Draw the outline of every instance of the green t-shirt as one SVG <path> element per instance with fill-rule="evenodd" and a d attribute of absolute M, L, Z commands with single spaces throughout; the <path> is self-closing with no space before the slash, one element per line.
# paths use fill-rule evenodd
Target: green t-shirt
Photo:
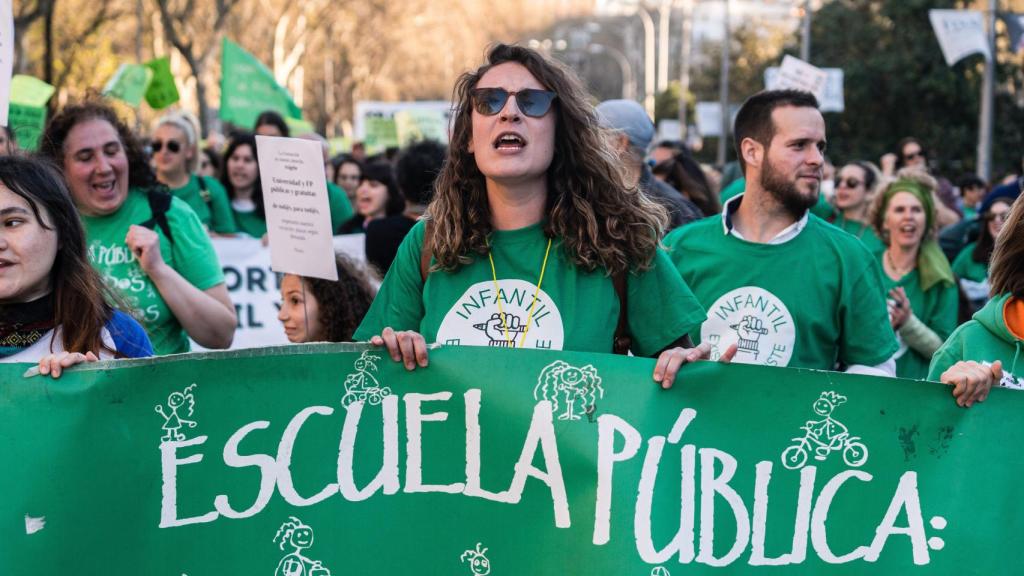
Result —
<path fill-rule="evenodd" d="M 805 227 L 795 238 L 777 245 L 744 241 L 725 231 L 722 217 L 708 218 L 672 231 L 664 241 L 677 268 L 708 312 L 707 319 L 691 337 L 711 343 L 713 360 L 735 342 L 739 346 L 734 362 L 833 370 L 836 364 L 876 366 L 891 357 L 898 347 L 888 320 L 886 304 L 880 292 L 882 284 L 881 271 L 870 253 L 859 240 L 810 214 Z"/>
<path fill-rule="evenodd" d="M 567 259 L 560 240 L 554 239 L 532 316 L 530 310 L 548 243 L 540 224 L 516 230 L 492 232 L 492 253 L 500 291 L 496 291 L 488 257 L 473 255 L 472 262 L 451 273 L 436 271 L 428 275 L 425 286 L 421 279 L 420 258 L 425 226 L 421 220 L 406 236 L 371 308 L 355 334 L 356 340 L 367 340 L 389 326 L 397 330 L 417 330 L 429 341 L 443 344 L 509 347 L 498 310 L 505 313 L 508 338 L 521 347 L 611 353 L 619 314 L 619 300 L 612 281 L 603 270 L 585 273 Z M 650 270 L 627 276 L 628 325 L 635 355 L 651 356 L 697 327 L 706 314 L 663 252 L 659 250 Z"/>
<path fill-rule="evenodd" d="M 958 278 L 965 279 L 975 282 L 983 282 L 987 280 L 988 274 L 987 266 L 983 263 L 978 262 L 973 259 L 972 254 L 976 247 L 977 243 L 973 242 L 964 247 L 959 253 L 952 263 L 952 270 Z"/>
<path fill-rule="evenodd" d="M 150 220 L 152 216 L 146 193 L 132 188 L 120 209 L 111 215 L 95 217 L 81 216 L 86 232 L 89 259 L 109 286 L 117 292 L 128 306 L 130 312 L 146 329 L 157 355 L 187 352 L 189 347 L 188 337 L 155 286 L 139 265 L 135 255 L 124 242 L 130 226 Z M 160 252 L 165 262 L 198 289 L 205 290 L 224 282 L 222 270 L 209 238 L 198 217 L 181 199 L 174 198 L 166 215 L 174 240 L 173 245 L 157 226 L 156 230 L 160 238 Z"/>
<path fill-rule="evenodd" d="M 959 326 L 936 352 L 932 359 L 928 376 L 929 380 L 938 381 L 943 373 L 959 361 L 974 361 L 988 365 L 1001 360 L 1003 377 L 999 385 L 1024 391 L 1024 341 L 1013 335 L 1006 326 L 1004 315 L 1007 302 L 1012 298 L 1012 294 L 1002 294 L 995 297 L 969 321 Z"/>
<path fill-rule="evenodd" d="M 224 234 L 234 234 L 237 230 L 227 193 L 220 182 L 210 177 L 201 177 L 205 187 L 204 191 L 200 185 L 200 177 L 193 174 L 186 185 L 180 188 L 171 189 L 172 194 L 186 202 L 198 216 L 203 225 L 213 232 Z"/>
<path fill-rule="evenodd" d="M 910 303 L 913 314 L 944 341 L 948 338 L 957 325 L 957 316 L 959 301 L 957 285 L 941 282 L 934 285 L 926 292 L 922 291 L 919 274 L 916 268 L 895 282 L 887 275 L 883 275 L 883 293 L 887 298 L 889 290 L 897 286 L 902 286 Z M 896 354 L 897 376 L 902 378 L 923 379 L 927 377 L 931 356 L 924 356 L 912 349 L 898 336 L 899 348 Z"/>
<path fill-rule="evenodd" d="M 968 220 L 977 217 L 978 213 L 975 207 L 967 206 L 965 205 L 963 208 L 963 220 Z"/>
<path fill-rule="evenodd" d="M 336 234 L 340 226 L 351 218 L 354 214 L 353 208 L 345 192 L 338 186 L 332 182 L 328 182 L 327 187 L 331 218 L 331 225 L 332 233 Z"/>
<path fill-rule="evenodd" d="M 870 224 L 847 219 L 840 214 L 838 214 L 832 224 L 860 239 L 872 254 L 876 255 L 886 251 L 886 246 L 877 235 Z"/>
<path fill-rule="evenodd" d="M 239 231 L 254 238 L 261 239 L 267 232 L 267 226 L 265 218 L 258 216 L 255 210 L 249 211 L 241 211 L 232 206 L 233 215 Z"/>

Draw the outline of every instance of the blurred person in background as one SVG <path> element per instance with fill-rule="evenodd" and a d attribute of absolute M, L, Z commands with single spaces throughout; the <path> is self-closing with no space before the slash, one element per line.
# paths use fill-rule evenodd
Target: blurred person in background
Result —
<path fill-rule="evenodd" d="M 995 245 L 995 241 L 1004 225 L 1013 203 L 1020 194 L 1020 186 L 1016 182 L 996 187 L 981 203 L 979 219 L 981 224 L 977 241 L 970 243 L 962 249 L 953 262 L 952 269 L 959 281 L 960 286 L 969 301 L 971 314 L 979 310 L 988 300 L 990 289 L 988 280 L 990 259 Z"/>
<path fill-rule="evenodd" d="M 256 135 L 280 137 L 290 137 L 290 132 L 289 127 L 280 113 L 272 110 L 268 110 L 261 113 L 256 120 L 252 131 Z"/>
<path fill-rule="evenodd" d="M 721 207 L 718 202 L 718 194 L 713 192 L 701 166 L 692 157 L 688 152 L 681 152 L 655 165 L 652 170 L 654 175 L 679 192 L 696 206 L 704 216 L 708 216 L 720 213 Z"/>
<path fill-rule="evenodd" d="M 338 232 L 342 234 L 364 233 L 370 222 L 389 216 L 400 215 L 405 209 L 405 201 L 396 182 L 392 165 L 384 161 L 377 161 L 366 166 L 356 193 L 356 214 L 342 224 Z"/>
<path fill-rule="evenodd" d="M 935 179 L 920 169 L 906 168 L 897 172 L 897 179 L 876 197 L 873 207 L 873 225 L 887 248 L 879 255 L 884 273 L 883 278 L 889 306 L 890 322 L 898 337 L 900 347 L 896 354 L 897 377 L 924 379 L 933 354 L 956 327 L 958 306 L 958 290 L 949 264 L 935 240 L 937 217 L 934 196 Z"/>
<path fill-rule="evenodd" d="M 242 133 L 232 137 L 225 151 L 221 182 L 229 196 L 234 217 L 239 231 L 255 238 L 263 239 L 267 231 L 266 219 L 255 139 L 253 135 Z"/>
<path fill-rule="evenodd" d="M 884 251 L 886 247 L 874 230 L 869 213 L 874 197 L 884 185 L 879 169 L 869 162 L 857 160 L 843 166 L 835 180 L 835 192 L 832 202 L 835 212 L 834 216 L 828 220 L 833 224 L 860 239 L 873 254 L 878 254 Z"/>
<path fill-rule="evenodd" d="M 200 158 L 194 126 L 185 118 L 177 114 L 169 114 L 159 120 L 154 131 L 150 147 L 157 180 L 166 185 L 174 196 L 181 199 L 193 209 L 203 224 L 209 231 L 219 234 L 235 234 L 237 230 L 227 193 L 221 184 L 213 178 L 196 174 Z"/>
<path fill-rule="evenodd" d="M 987 188 L 985 182 L 975 174 L 968 174 L 961 177 L 959 185 L 962 200 L 964 221 L 965 220 L 977 217 L 979 205 L 985 197 Z"/>
<path fill-rule="evenodd" d="M 198 175 L 218 180 L 219 184 L 221 161 L 218 151 L 209 146 L 202 149 L 199 164 Z"/>
<path fill-rule="evenodd" d="M 334 183 L 343 189 L 351 204 L 355 204 L 355 192 L 360 182 L 363 170 L 363 163 L 346 154 L 343 154 L 335 159 L 334 179 Z"/>
<path fill-rule="evenodd" d="M 236 315 L 226 287 L 221 267 L 202 223 L 187 203 L 168 194 L 157 182 L 133 134 L 107 103 L 95 99 L 64 107 L 49 121 L 40 140 L 40 154 L 60 165 L 86 231 L 89 259 L 110 287 L 116 291 L 146 329 L 156 354 L 188 352 L 190 338 L 206 348 L 228 348 L 234 335 Z"/>

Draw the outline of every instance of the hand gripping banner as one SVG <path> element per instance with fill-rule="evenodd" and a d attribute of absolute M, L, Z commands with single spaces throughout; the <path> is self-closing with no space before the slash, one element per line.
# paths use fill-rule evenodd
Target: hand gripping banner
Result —
<path fill-rule="evenodd" d="M 832 574 L 996 574 L 1011 571 L 1024 541 L 1024 522 L 1015 488 L 1024 471 L 1014 439 L 1024 427 L 1024 395 L 1000 389 L 970 411 L 958 407 L 942 384 L 706 362 L 684 367 L 673 390 L 660 390 L 652 380 L 653 360 L 609 355 L 464 347 L 433 350 L 429 367 L 408 373 L 382 351 L 361 345 L 312 345 L 127 361 L 78 367 L 57 380 L 21 377 L 28 365 L 0 365 L 0 495 L 0 562 L 4 574 L 118 574 L 318 576 L 360 574 L 488 575 L 523 574 L 671 575 L 711 573 Z"/>

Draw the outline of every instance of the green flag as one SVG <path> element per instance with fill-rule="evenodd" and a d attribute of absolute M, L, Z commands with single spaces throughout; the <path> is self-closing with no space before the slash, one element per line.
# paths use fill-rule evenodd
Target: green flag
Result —
<path fill-rule="evenodd" d="M 23 75 L 15 75 L 12 79 L 8 123 L 15 136 L 21 149 L 34 152 L 38 147 L 39 138 L 45 126 L 47 111 L 46 106 L 55 91 L 54 87 L 34 77 Z"/>
<path fill-rule="evenodd" d="M 276 82 L 271 72 L 258 60 L 238 45 L 225 38 L 222 43 L 222 69 L 220 115 L 222 121 L 246 128 L 252 128 L 258 115 L 263 111 L 272 110 L 276 111 L 286 118 L 302 119 L 301 110 L 294 102 L 288 92 Z"/>
<path fill-rule="evenodd" d="M 101 93 L 105 95 L 122 100 L 133 107 L 139 106 L 153 76 L 153 72 L 144 65 L 122 63 L 115 74 L 108 82 Z"/>
<path fill-rule="evenodd" d="M 1024 393 L 999 388 L 969 411 L 956 407 L 948 385 L 816 371 L 700 362 L 682 368 L 672 390 L 662 390 L 651 380 L 655 360 L 602 354 L 454 346 L 431 350 L 430 366 L 409 373 L 380 349 L 354 344 L 322 344 L 81 365 L 58 379 L 21 377 L 29 364 L 0 364 L 0 451 L 6 464 L 0 477 L 0 539 L 4 574 L 260 574 L 320 576 L 354 574 L 478 575 L 855 574 L 1012 574 L 1024 539 L 1024 521 L 1016 489 L 1024 470 L 1015 439 L 1024 427 Z"/>
<path fill-rule="evenodd" d="M 149 61 L 145 65 L 152 73 L 152 78 L 145 93 L 146 102 L 154 109 L 159 110 L 167 107 L 179 101 L 180 97 L 176 85 L 175 80 L 170 68 L 170 62 L 167 56 Z"/>

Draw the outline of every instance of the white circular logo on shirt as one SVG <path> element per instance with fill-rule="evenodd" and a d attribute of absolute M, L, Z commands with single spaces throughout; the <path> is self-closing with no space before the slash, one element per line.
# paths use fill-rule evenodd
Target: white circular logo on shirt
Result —
<path fill-rule="evenodd" d="M 549 349 L 562 350 L 564 345 L 564 329 L 560 312 L 546 292 L 537 290 L 536 284 L 516 279 L 499 280 L 497 292 L 493 281 L 480 282 L 470 286 L 446 314 L 437 333 L 437 342 L 449 345 L 461 345 Z M 532 304 L 536 293 L 536 305 Z"/>
<path fill-rule="evenodd" d="M 737 351 L 733 362 L 774 366 L 787 366 L 792 356 L 795 340 L 795 325 L 792 317 L 784 303 L 771 293 L 759 287 L 748 286 L 735 289 L 723 295 L 708 308 L 708 316 L 701 328 L 701 341 L 712 345 L 712 360 L 717 360 L 732 344 L 737 343 Z"/>

